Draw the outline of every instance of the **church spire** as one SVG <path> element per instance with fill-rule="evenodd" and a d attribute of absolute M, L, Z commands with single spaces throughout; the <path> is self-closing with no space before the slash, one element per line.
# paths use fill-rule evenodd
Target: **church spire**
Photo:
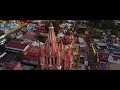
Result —
<path fill-rule="evenodd" d="M 53 27 L 53 24 L 51 20 L 50 23 L 50 27 Z"/>
<path fill-rule="evenodd" d="M 56 40 L 55 33 L 54 34 L 54 29 L 52 21 L 50 21 L 49 32 L 49 34 L 48 39 L 51 40 Z"/>

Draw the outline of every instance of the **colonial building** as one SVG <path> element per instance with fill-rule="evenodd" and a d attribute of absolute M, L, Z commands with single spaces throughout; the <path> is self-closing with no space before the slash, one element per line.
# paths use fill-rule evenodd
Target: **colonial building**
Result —
<path fill-rule="evenodd" d="M 3 61 L 5 60 L 0 59 L 0 70 L 22 70 L 22 67 L 20 62 L 15 60 L 9 62 Z"/>
<path fill-rule="evenodd" d="M 73 39 L 73 35 L 72 31 L 68 30 L 67 30 L 66 34 L 65 32 L 63 39 L 62 37 L 62 40 L 64 47 L 69 48 L 70 47 L 71 48 L 72 47 Z"/>
<path fill-rule="evenodd" d="M 26 42 L 26 41 L 19 39 L 15 39 L 17 40 L 13 40 L 7 44 L 5 46 L 7 50 L 7 51 L 16 52 L 20 51 L 24 51 L 28 48 L 31 43 L 32 42 Z"/>
<path fill-rule="evenodd" d="M 40 65 L 42 70 L 70 70 L 71 68 L 72 61 L 72 57 L 70 48 L 66 49 L 63 47 L 63 44 L 61 40 L 59 43 L 56 41 L 56 37 L 54 32 L 54 28 L 52 23 L 50 23 L 48 38 L 46 41 L 45 45 L 40 45 Z"/>
<path fill-rule="evenodd" d="M 24 34 L 23 38 L 24 40 L 33 41 L 37 40 L 37 34 L 36 34 L 33 32 L 29 31 L 25 34 Z"/>

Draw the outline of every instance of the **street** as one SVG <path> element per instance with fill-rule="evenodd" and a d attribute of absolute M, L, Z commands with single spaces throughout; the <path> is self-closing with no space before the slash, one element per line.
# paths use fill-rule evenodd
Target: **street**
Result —
<path fill-rule="evenodd" d="M 96 61 L 95 56 L 93 52 L 92 46 L 89 44 L 88 45 L 89 49 L 88 56 L 88 63 L 89 61 L 90 70 L 96 70 Z"/>

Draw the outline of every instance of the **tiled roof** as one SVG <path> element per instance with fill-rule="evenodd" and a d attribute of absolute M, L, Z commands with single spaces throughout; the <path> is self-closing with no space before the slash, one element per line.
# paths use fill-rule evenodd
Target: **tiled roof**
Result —
<path fill-rule="evenodd" d="M 31 20 L 23 20 L 23 22 L 29 23 L 33 21 Z"/>
<path fill-rule="evenodd" d="M 8 67 L 15 67 L 15 64 L 12 64 L 7 62 L 4 62 L 0 63 L 0 65 Z"/>
<path fill-rule="evenodd" d="M 1 55 L 5 52 L 0 51 L 0 55 Z"/>
<path fill-rule="evenodd" d="M 35 61 L 39 60 L 38 59 L 37 55 L 35 58 L 35 56 L 27 55 L 23 57 L 25 58 L 23 60 Z"/>
<path fill-rule="evenodd" d="M 120 56 L 120 53 L 113 53 L 113 55 L 115 55 Z"/>
<path fill-rule="evenodd" d="M 31 60 L 29 61 L 33 60 L 31 61 L 37 61 L 38 59 L 39 50 L 38 47 L 34 46 L 30 46 L 25 52 L 28 54 L 24 57 L 24 60 Z"/>
<path fill-rule="evenodd" d="M 33 32 L 28 31 L 23 37 L 24 38 L 35 40 L 36 40 L 36 34 Z"/>
<path fill-rule="evenodd" d="M 25 52 L 29 53 L 32 54 L 30 53 L 34 54 L 38 54 L 39 52 L 39 51 L 38 47 L 34 46 L 30 46 Z"/>
<path fill-rule="evenodd" d="M 18 43 L 20 43 L 24 41 L 25 40 L 19 39 L 14 39 L 16 40 L 12 40 L 11 42 Z"/>
<path fill-rule="evenodd" d="M 24 49 L 30 42 L 23 43 L 19 43 L 23 41 L 22 40 L 18 41 L 20 40 L 15 40 L 17 41 L 13 41 L 7 44 L 6 47 L 15 48 L 20 49 Z"/>

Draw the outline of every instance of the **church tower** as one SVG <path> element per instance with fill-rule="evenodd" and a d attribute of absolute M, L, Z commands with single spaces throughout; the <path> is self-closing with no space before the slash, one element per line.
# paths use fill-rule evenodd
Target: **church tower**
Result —
<path fill-rule="evenodd" d="M 46 41 L 45 46 L 44 50 L 45 48 L 44 61 L 44 65 L 42 65 L 44 70 L 60 70 L 61 68 L 60 54 L 60 50 L 57 42 L 56 41 L 56 37 L 54 32 L 54 28 L 52 23 L 51 21 L 49 28 L 48 39 Z"/>
<path fill-rule="evenodd" d="M 62 39 L 59 43 L 56 41 L 56 37 L 54 32 L 54 28 L 52 23 L 51 21 L 49 28 L 48 39 L 46 41 L 44 46 L 42 45 L 40 45 L 40 61 L 41 69 L 44 70 L 61 70 L 61 69 L 65 70 L 69 70 L 71 69 L 71 65 L 72 57 L 70 49 L 68 49 L 66 53 L 63 53 L 63 46 Z"/>

